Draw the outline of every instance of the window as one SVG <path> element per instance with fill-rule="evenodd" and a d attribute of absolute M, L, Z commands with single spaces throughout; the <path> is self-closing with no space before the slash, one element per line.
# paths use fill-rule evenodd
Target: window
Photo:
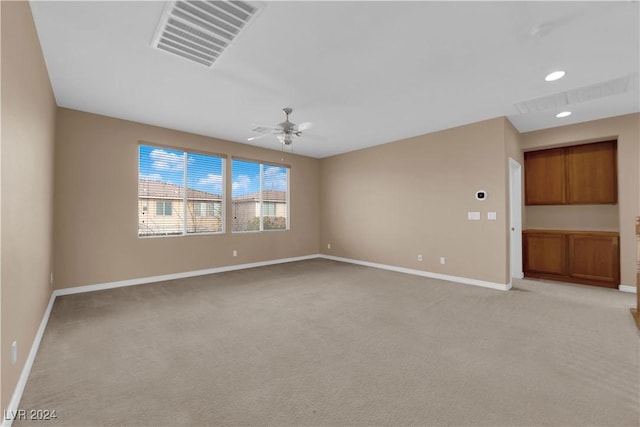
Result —
<path fill-rule="evenodd" d="M 172 202 L 170 201 L 162 201 L 158 200 L 157 202 L 156 200 L 156 215 L 159 216 L 171 216 L 172 214 Z M 143 210 L 147 210 L 144 207 L 143 205 Z"/>
<path fill-rule="evenodd" d="M 203 233 L 220 233 L 224 231 L 223 205 L 224 201 L 224 162 L 222 157 L 188 152 L 172 149 L 139 145 L 139 175 L 138 179 L 139 209 L 139 217 L 138 236 L 143 237 L 196 234 Z"/>
<path fill-rule="evenodd" d="M 194 207 L 196 217 L 213 217 L 221 215 L 221 202 L 195 202 Z"/>
<path fill-rule="evenodd" d="M 263 215 L 264 217 L 269 216 L 276 216 L 276 203 L 274 202 L 267 202 L 263 201 Z"/>
<path fill-rule="evenodd" d="M 233 213 L 232 232 L 276 230 L 289 230 L 289 168 L 284 166 L 278 166 L 242 160 L 232 159 L 232 209 Z"/>

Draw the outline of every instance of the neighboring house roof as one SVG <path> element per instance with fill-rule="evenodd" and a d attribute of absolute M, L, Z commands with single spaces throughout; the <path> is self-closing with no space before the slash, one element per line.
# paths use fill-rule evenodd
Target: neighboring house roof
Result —
<path fill-rule="evenodd" d="M 139 182 L 139 198 L 162 199 L 169 199 L 182 200 L 183 187 L 170 183 L 159 181 L 140 179 Z M 187 199 L 196 200 L 201 200 L 222 201 L 222 195 L 202 191 L 190 188 L 187 188 Z"/>
<path fill-rule="evenodd" d="M 262 192 L 262 200 L 269 202 L 286 202 L 286 191 L 268 190 Z M 239 196 L 234 196 L 233 199 L 234 202 L 256 202 L 260 201 L 260 193 L 257 192 Z"/>

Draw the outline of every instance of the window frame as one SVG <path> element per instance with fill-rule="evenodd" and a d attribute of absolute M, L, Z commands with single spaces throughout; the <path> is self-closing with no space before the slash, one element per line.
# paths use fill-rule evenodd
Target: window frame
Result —
<path fill-rule="evenodd" d="M 229 163 L 230 164 L 231 186 L 233 186 L 233 161 L 251 162 L 259 165 L 259 179 L 258 202 L 260 207 L 259 224 L 259 230 L 233 230 L 233 224 L 231 227 L 231 234 L 274 232 L 283 232 L 291 230 L 290 219 L 290 196 L 291 174 L 291 166 L 286 164 L 282 164 L 232 156 Z M 283 168 L 286 170 L 286 192 L 285 196 L 286 210 L 286 223 L 285 228 L 267 229 L 264 228 L 264 216 L 263 208 L 264 204 L 263 195 L 264 172 L 265 166 L 270 167 L 268 166 Z M 231 201 L 232 217 L 233 215 L 233 192 L 232 190 L 230 197 Z"/>
<path fill-rule="evenodd" d="M 167 232 L 163 234 L 140 235 L 140 213 L 138 210 L 138 227 L 137 238 L 144 239 L 213 235 L 221 235 L 226 233 L 226 204 L 227 192 L 226 188 L 227 176 L 227 155 L 212 152 L 208 152 L 180 147 L 151 143 L 144 141 L 139 141 L 137 149 L 138 173 L 138 201 L 143 200 L 148 206 L 148 202 L 151 198 L 141 199 L 139 193 L 140 171 L 141 163 L 140 148 L 144 146 L 154 149 L 178 151 L 182 152 L 184 164 L 182 182 L 184 189 L 184 193 L 182 199 L 183 206 L 182 211 L 182 231 L 180 234 Z M 220 173 L 222 178 L 220 200 L 211 200 L 212 203 L 218 202 L 220 205 L 220 215 L 221 231 L 188 232 L 188 205 L 189 201 L 196 202 L 199 200 L 188 199 L 188 158 L 189 154 L 194 154 L 216 158 L 219 158 L 221 162 L 221 169 Z M 203 218 L 214 218 L 215 216 Z M 172 207 L 172 216 L 173 214 L 173 205 Z M 215 205 L 213 210 L 215 213 Z"/>

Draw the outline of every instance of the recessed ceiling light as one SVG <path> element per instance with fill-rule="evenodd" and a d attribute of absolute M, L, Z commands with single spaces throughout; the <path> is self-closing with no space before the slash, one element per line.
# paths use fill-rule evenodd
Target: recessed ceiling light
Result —
<path fill-rule="evenodd" d="M 545 81 L 554 81 L 559 79 L 565 76 L 565 71 L 556 71 L 552 72 L 545 77 Z"/>
<path fill-rule="evenodd" d="M 562 118 L 570 116 L 573 113 L 569 111 L 565 111 L 557 114 L 556 115 L 557 118 Z"/>

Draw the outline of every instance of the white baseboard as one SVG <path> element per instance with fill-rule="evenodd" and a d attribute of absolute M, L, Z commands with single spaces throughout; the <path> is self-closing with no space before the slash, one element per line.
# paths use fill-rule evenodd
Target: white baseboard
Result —
<path fill-rule="evenodd" d="M 505 291 L 508 291 L 512 287 L 511 283 L 507 284 L 502 284 L 474 279 L 431 272 L 376 263 L 321 254 L 318 256 L 321 258 L 344 262 L 366 266 L 414 275 L 444 280 L 470 285 Z"/>
<path fill-rule="evenodd" d="M 33 342 L 29 353 L 9 404 L 3 415 L 2 427 L 10 427 L 18 410 L 20 401 L 29 376 L 44 333 L 51 313 L 55 298 L 56 298 L 54 291 L 51 296 Z M 14 416 L 7 418 L 7 415 L 12 415 Z"/>
<path fill-rule="evenodd" d="M 634 286 L 622 285 L 622 284 L 618 286 L 619 291 L 631 293 L 637 293 L 637 288 Z"/>
<path fill-rule="evenodd" d="M 58 289 L 54 291 L 54 296 L 67 295 L 130 286 L 185 278 L 218 273 L 277 264 L 299 261 L 318 258 L 318 254 L 311 255 L 249 263 L 226 266 L 200 270 L 162 275 L 133 279 L 90 285 Z"/>

